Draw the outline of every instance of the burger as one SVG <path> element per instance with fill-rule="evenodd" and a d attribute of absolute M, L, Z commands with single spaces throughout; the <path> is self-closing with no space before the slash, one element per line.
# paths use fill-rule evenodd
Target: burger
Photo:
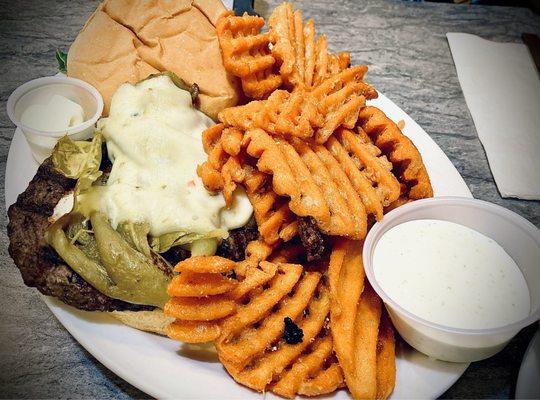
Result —
<path fill-rule="evenodd" d="M 201 140 L 202 131 L 213 124 L 218 111 L 239 101 L 236 81 L 224 69 L 215 28 L 216 19 L 225 9 L 220 0 L 160 2 L 149 2 L 142 0 L 105 0 L 91 16 L 69 50 L 67 75 L 89 82 L 100 91 L 106 104 L 92 141 L 75 142 L 66 137 L 59 141 L 51 157 L 42 164 L 28 187 L 8 210 L 9 252 L 20 271 L 25 284 L 80 310 L 110 312 L 126 324 L 145 330 L 161 333 L 170 320 L 160 311 L 167 299 L 166 288 L 176 263 L 190 256 L 216 253 L 232 259 L 242 259 L 248 242 L 258 237 L 257 229 L 251 218 L 251 205 L 242 191 L 236 192 L 233 206 L 227 209 L 221 196 L 207 192 L 196 173 L 197 165 L 206 160 Z"/>

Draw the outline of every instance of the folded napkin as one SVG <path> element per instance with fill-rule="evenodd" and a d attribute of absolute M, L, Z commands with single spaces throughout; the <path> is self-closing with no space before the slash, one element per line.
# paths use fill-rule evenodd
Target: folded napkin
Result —
<path fill-rule="evenodd" d="M 460 83 L 480 140 L 484 146 L 494 178 L 502 197 L 511 197 L 525 199 L 540 199 L 540 78 L 526 45 L 515 43 L 499 43 L 488 41 L 474 35 L 459 33 L 446 33 Z"/>

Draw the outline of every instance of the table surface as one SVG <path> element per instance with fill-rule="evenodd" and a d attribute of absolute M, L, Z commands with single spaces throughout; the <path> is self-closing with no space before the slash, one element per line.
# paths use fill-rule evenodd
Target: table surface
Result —
<path fill-rule="evenodd" d="M 526 217 L 536 225 L 540 226 L 540 202 L 502 199 L 498 192 L 463 96 L 445 36 L 446 32 L 465 32 L 502 42 L 519 42 L 522 31 L 540 34 L 540 18 L 527 9 L 371 0 L 367 1 L 312 0 L 296 2 L 306 17 L 314 18 L 318 31 L 327 34 L 331 50 L 350 50 L 353 64 L 367 64 L 370 68 L 367 80 L 397 104 L 422 126 L 445 152 L 460 172 L 475 197 L 502 205 Z M 145 398 L 149 397 L 110 372 L 81 347 L 57 321 L 34 290 L 26 288 L 7 251 L 6 214 L 4 209 L 0 214 L 0 281 L 2 289 L 0 300 L 0 397 L 17 398 Z M 0 185 L 4 185 L 4 172 L 9 147 L 14 129 L 6 114 L 5 104 L 10 93 L 19 85 L 29 80 L 56 73 L 55 48 L 67 50 L 86 19 L 97 5 L 97 1 L 79 0 L 31 1 L 1 1 L 0 6 L 0 134 Z M 455 385 L 444 394 L 443 398 L 512 398 L 522 356 L 536 327 L 532 326 L 524 330 L 498 355 L 482 362 L 473 363 Z M 256 0 L 256 10 L 264 17 L 279 1 Z M 0 203 L 4 204 L 4 187 L 0 191 Z"/>

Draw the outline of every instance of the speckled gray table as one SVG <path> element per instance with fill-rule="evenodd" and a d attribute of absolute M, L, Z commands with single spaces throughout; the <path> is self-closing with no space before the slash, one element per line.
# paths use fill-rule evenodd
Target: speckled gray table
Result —
<path fill-rule="evenodd" d="M 518 42 L 522 32 L 540 33 L 540 17 L 525 9 L 372 0 L 368 1 L 308 0 L 296 2 L 304 11 L 304 17 L 314 17 L 319 31 L 327 34 L 331 48 L 350 50 L 353 63 L 367 63 L 371 68 L 367 79 L 403 109 L 425 129 L 450 158 L 464 178 L 475 197 L 503 205 L 521 214 L 540 226 L 540 202 L 501 199 L 494 182 L 486 158 L 464 100 L 445 36 L 450 31 L 474 33 L 491 40 Z M 34 290 L 25 287 L 7 252 L 6 215 L 4 209 L 0 214 L 0 396 L 10 398 L 142 398 L 148 397 L 106 369 L 82 348 L 56 320 Z M 0 4 L 0 131 L 0 203 L 4 204 L 3 177 L 8 150 L 14 130 L 5 113 L 5 103 L 12 90 L 25 81 L 56 72 L 54 49 L 67 49 L 86 19 L 97 5 L 97 1 L 71 0 L 60 1 L 2 0 Z M 472 364 L 463 376 L 443 397 L 448 398 L 512 398 L 521 358 L 536 327 L 528 327 L 498 355 L 488 360 Z M 256 9 L 264 17 L 277 2 L 257 0 Z"/>

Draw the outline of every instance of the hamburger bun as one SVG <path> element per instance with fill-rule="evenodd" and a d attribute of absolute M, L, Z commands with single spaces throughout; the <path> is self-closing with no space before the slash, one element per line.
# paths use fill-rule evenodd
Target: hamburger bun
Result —
<path fill-rule="evenodd" d="M 153 74 L 165 71 L 172 71 L 189 85 L 196 83 L 199 87 L 200 110 L 215 119 L 221 109 L 235 105 L 238 101 L 237 81 L 224 70 L 215 24 L 220 14 L 226 10 L 220 0 L 179 0 L 175 1 L 157 0 L 153 1 L 137 0 L 105 0 L 90 17 L 68 51 L 68 76 L 82 79 L 97 88 L 102 95 L 105 103 L 104 115 L 108 115 L 109 108 L 113 94 L 120 85 L 127 82 L 135 83 Z"/>
<path fill-rule="evenodd" d="M 165 330 L 168 325 L 174 321 L 174 318 L 165 315 L 162 310 L 157 308 L 150 311 L 114 311 L 109 314 L 124 324 L 137 329 L 144 331 L 155 333 L 166 336 L 166 332 Z"/>

